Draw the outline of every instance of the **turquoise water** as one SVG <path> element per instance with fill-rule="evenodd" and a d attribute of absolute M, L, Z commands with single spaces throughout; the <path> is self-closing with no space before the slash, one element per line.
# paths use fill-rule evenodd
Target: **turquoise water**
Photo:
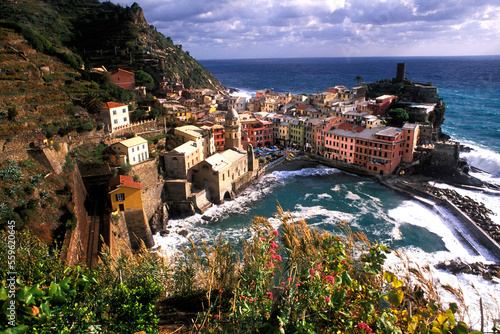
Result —
<path fill-rule="evenodd" d="M 370 240 L 382 242 L 394 249 L 403 249 L 414 264 L 433 266 L 440 261 L 458 258 L 469 263 L 493 261 L 488 251 L 476 245 L 482 254 L 477 256 L 455 231 L 456 220 L 451 213 L 445 211 L 439 214 L 415 201 L 395 193 L 372 180 L 325 167 L 317 169 L 277 172 L 267 175 L 234 200 L 209 209 L 205 214 L 218 219 L 217 223 L 209 224 L 199 215 L 169 221 L 171 233 L 165 237 L 155 236 L 155 241 L 166 254 L 171 254 L 182 246 L 188 245 L 187 239 L 174 232 L 187 228 L 190 237 L 200 240 L 211 240 L 222 233 L 226 239 L 236 242 L 243 237 L 253 217 L 258 216 L 267 218 L 278 229 L 280 221 L 275 218 L 278 203 L 296 219 L 305 219 L 310 226 L 337 234 L 339 221 L 348 221 L 353 230 L 365 233 Z M 407 62 L 406 77 L 416 82 L 433 82 L 447 105 L 446 119 L 443 128 L 452 138 L 472 147 L 473 152 L 461 154 L 473 165 L 491 174 L 473 174 L 481 179 L 500 184 L 500 57 L 441 57 L 437 58 L 348 58 L 237 60 L 202 61 L 203 65 L 227 86 L 240 89 L 240 95 L 250 95 L 262 88 L 273 89 L 278 92 L 311 93 L 322 91 L 331 86 L 341 84 L 351 87 L 355 85 L 354 77 L 360 74 L 367 82 L 395 76 L 397 62 Z M 483 297 L 486 305 L 494 309 L 499 307 L 494 300 L 500 295 L 500 286 L 473 275 L 452 275 L 446 272 L 435 270 L 435 275 L 441 282 L 462 287 L 473 318 L 469 323 L 477 323 L 479 297 Z M 483 203 L 496 214 L 491 218 L 500 225 L 500 196 L 493 194 L 455 189 L 463 194 Z M 398 262 L 394 256 L 389 256 L 388 265 L 394 271 Z M 451 301 L 447 295 L 443 291 L 443 299 Z"/>

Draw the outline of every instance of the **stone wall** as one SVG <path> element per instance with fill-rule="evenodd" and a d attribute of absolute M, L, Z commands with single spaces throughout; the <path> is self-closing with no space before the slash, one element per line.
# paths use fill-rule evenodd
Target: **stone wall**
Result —
<path fill-rule="evenodd" d="M 187 200 L 191 195 L 191 184 L 187 180 L 181 179 L 175 180 L 165 180 L 166 198 L 168 201 L 183 200 Z"/>
<path fill-rule="evenodd" d="M 147 187 L 143 187 L 142 192 L 142 198 L 143 208 L 146 215 L 147 220 L 150 221 L 156 210 L 162 205 L 164 197 L 166 197 L 163 190 L 164 189 L 164 185 L 163 181 L 151 185 Z"/>
<path fill-rule="evenodd" d="M 119 129 L 114 131 L 111 136 L 113 137 L 117 137 L 122 136 L 129 133 L 134 133 L 147 132 L 151 130 L 151 129 L 155 129 L 155 131 L 157 127 L 157 123 L 155 119 L 150 121 L 146 121 L 132 124 Z"/>
<path fill-rule="evenodd" d="M 452 171 L 456 170 L 459 158 L 460 146 L 458 142 L 448 141 L 450 142 L 439 143 L 435 143 L 434 149 L 431 154 L 430 163 L 431 167 L 437 170 Z"/>
<path fill-rule="evenodd" d="M 200 191 L 195 193 L 190 198 L 190 199 L 193 203 L 195 211 L 199 213 L 203 213 L 204 212 L 214 204 L 209 200 L 208 196 L 209 196 L 205 189 Z"/>
<path fill-rule="evenodd" d="M 140 182 L 143 188 L 149 187 L 151 185 L 158 183 L 160 179 L 158 172 L 157 164 L 156 159 L 150 159 L 134 165 L 132 165 L 131 171 L 127 174 L 132 175 L 138 175 L 140 179 L 139 183 Z"/>
<path fill-rule="evenodd" d="M 110 250 L 112 255 L 116 257 L 120 255 L 120 252 L 124 250 L 128 251 L 132 249 L 131 243 L 124 212 L 120 212 L 114 216 L 112 214 L 110 221 L 110 239 L 109 243 Z"/>
<path fill-rule="evenodd" d="M 141 240 L 148 249 L 154 246 L 154 242 L 152 234 L 147 220 L 144 211 L 141 209 L 137 210 L 128 210 L 124 211 L 124 215 L 131 243 L 132 249 L 138 249 L 141 244 Z"/>
<path fill-rule="evenodd" d="M 74 264 L 84 262 L 86 258 L 89 236 L 89 224 L 87 212 L 85 208 L 85 201 L 87 196 L 87 192 L 77 165 L 76 164 L 73 172 L 72 195 L 72 199 L 74 206 L 73 210 L 77 219 L 77 223 L 75 229 L 68 236 L 69 240 L 65 240 L 67 247 L 62 255 L 67 262 Z"/>

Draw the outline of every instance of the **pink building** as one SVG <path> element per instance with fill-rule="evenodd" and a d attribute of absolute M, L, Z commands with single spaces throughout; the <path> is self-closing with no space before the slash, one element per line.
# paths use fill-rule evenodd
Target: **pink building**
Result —
<path fill-rule="evenodd" d="M 374 115 L 382 115 L 386 114 L 389 109 L 391 105 L 397 98 L 396 96 L 390 95 L 383 95 L 379 97 L 378 97 L 374 100 L 370 100 L 368 103 L 368 108 L 371 109 Z"/>

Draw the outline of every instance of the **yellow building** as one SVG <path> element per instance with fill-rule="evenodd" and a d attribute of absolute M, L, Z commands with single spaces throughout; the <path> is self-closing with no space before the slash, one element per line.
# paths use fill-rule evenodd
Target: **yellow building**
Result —
<path fill-rule="evenodd" d="M 140 183 L 137 183 L 133 181 L 132 177 L 120 175 L 113 178 L 109 181 L 109 194 L 113 211 L 122 211 L 139 209 L 143 209 L 142 200 L 142 196 L 141 191 L 142 187 Z"/>

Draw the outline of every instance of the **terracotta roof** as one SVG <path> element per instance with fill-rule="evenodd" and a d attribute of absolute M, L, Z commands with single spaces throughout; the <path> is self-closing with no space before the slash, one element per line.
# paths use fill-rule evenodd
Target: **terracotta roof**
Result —
<path fill-rule="evenodd" d="M 298 106 L 297 105 L 297 109 L 304 110 L 308 108 L 310 106 L 308 105 L 303 104 Z"/>
<path fill-rule="evenodd" d="M 142 187 L 140 183 L 138 183 L 134 182 L 132 177 L 129 176 L 119 175 L 115 177 L 111 179 L 110 179 L 109 183 L 110 193 L 114 191 L 120 187 L 121 186 L 138 189 L 142 189 Z"/>
<path fill-rule="evenodd" d="M 119 72 L 125 72 L 133 75 L 135 74 L 129 71 L 125 70 L 118 68 L 120 69 L 115 70 L 117 71 L 112 72 L 113 74 Z"/>
<path fill-rule="evenodd" d="M 108 102 L 103 104 L 102 108 L 107 109 L 115 108 L 119 107 L 123 107 L 127 105 L 124 104 L 115 102 Z"/>

